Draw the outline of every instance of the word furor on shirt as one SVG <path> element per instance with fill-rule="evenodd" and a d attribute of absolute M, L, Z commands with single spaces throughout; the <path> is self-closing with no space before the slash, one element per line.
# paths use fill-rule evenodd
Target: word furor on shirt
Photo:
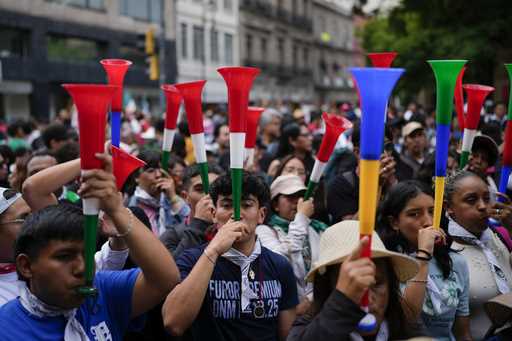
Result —
<path fill-rule="evenodd" d="M 236 319 L 240 318 L 240 281 L 210 280 L 209 285 L 209 293 L 212 300 L 212 312 L 215 318 L 230 319 Z M 260 296 L 258 300 L 253 300 L 252 305 L 257 301 L 263 300 L 265 312 L 263 318 L 276 318 L 279 312 L 279 300 L 282 296 L 282 292 L 281 283 L 276 280 L 267 280 L 260 283 L 259 281 L 249 282 L 249 286 L 253 292 Z"/>

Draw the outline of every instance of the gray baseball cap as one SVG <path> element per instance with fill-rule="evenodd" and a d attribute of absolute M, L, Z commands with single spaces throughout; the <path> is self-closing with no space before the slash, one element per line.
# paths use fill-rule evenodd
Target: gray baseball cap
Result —
<path fill-rule="evenodd" d="M 9 188 L 0 187 L 0 215 L 4 213 L 15 201 L 22 197 L 22 195 L 14 190 Z"/>

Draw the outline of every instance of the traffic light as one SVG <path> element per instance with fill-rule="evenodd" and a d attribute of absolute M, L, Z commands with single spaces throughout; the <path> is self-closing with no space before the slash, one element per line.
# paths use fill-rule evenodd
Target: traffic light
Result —
<path fill-rule="evenodd" d="M 145 53 L 148 55 L 154 55 L 155 53 L 155 47 L 154 30 L 151 28 L 146 32 L 145 37 Z"/>
<path fill-rule="evenodd" d="M 159 78 L 159 72 L 158 59 L 157 55 L 152 55 L 148 57 L 149 61 L 149 76 L 150 80 L 158 80 Z"/>
<path fill-rule="evenodd" d="M 138 48 L 144 52 L 146 56 L 147 70 L 148 75 L 150 80 L 159 80 L 159 70 L 158 51 L 158 47 L 155 41 L 155 33 L 153 28 L 149 28 L 144 34 L 140 34 L 138 38 Z"/>

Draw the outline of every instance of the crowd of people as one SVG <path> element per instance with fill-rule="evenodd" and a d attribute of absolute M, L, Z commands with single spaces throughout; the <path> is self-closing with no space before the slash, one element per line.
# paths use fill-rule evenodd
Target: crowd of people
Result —
<path fill-rule="evenodd" d="M 208 165 L 209 192 L 204 193 L 200 167 L 195 163 L 193 146 L 184 115 L 180 118 L 168 169 L 161 168 L 164 121 L 139 112 L 123 114 L 120 147 L 146 163 L 130 175 L 120 192 L 116 186 L 109 143 L 98 157 L 104 168 L 81 172 L 77 131 L 72 114 L 63 111 L 56 122 L 45 126 L 22 120 L 0 126 L 0 274 L 0 340 L 402 340 L 420 337 L 438 340 L 512 340 L 512 202 L 507 193 L 498 193 L 496 184 L 500 174 L 506 107 L 502 102 L 485 108 L 466 168 L 459 170 L 460 134 L 454 117 L 449 153 L 441 229 L 433 228 L 435 145 L 435 114 L 412 102 L 405 110 L 390 107 L 387 113 L 384 147 L 380 160 L 378 205 L 373 238 L 359 238 L 359 192 L 360 110 L 345 102 L 329 111 L 351 120 L 354 126 L 341 135 L 312 198 L 303 199 L 325 128 L 319 111 L 288 107 L 266 108 L 260 120 L 253 164 L 245 168 L 242 179 L 241 221 L 234 221 L 232 187 L 229 171 L 229 128 L 225 111 L 206 109 L 204 119 Z M 83 199 L 98 198 L 101 210 L 95 264 L 94 286 L 99 292 L 93 297 L 83 297 L 78 289 L 85 284 Z M 358 323 L 366 314 L 359 303 L 367 291 L 369 296 L 369 311 L 378 321 L 372 330 L 363 330 Z M 371 242 L 372 259 L 361 257 L 361 250 Z"/>

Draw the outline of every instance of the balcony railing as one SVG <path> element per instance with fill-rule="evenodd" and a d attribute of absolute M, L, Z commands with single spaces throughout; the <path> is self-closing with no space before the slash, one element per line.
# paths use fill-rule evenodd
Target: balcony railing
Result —
<path fill-rule="evenodd" d="M 271 5 L 268 1 L 264 0 L 242 0 L 240 3 L 240 9 L 254 14 L 260 16 L 271 18 L 281 23 L 293 26 L 297 29 L 302 30 L 309 32 L 313 32 L 313 27 L 312 20 L 304 16 L 296 15 L 285 9 Z"/>
<path fill-rule="evenodd" d="M 272 63 L 251 60 L 246 58 L 243 62 L 245 66 L 250 66 L 260 68 L 262 72 L 282 79 L 289 79 L 299 77 L 308 78 L 312 78 L 313 72 L 311 68 L 300 68 Z"/>
<path fill-rule="evenodd" d="M 349 90 L 354 89 L 354 84 L 351 78 L 337 75 L 320 74 L 315 77 L 315 84 L 317 87 L 329 89 L 340 89 Z"/>

